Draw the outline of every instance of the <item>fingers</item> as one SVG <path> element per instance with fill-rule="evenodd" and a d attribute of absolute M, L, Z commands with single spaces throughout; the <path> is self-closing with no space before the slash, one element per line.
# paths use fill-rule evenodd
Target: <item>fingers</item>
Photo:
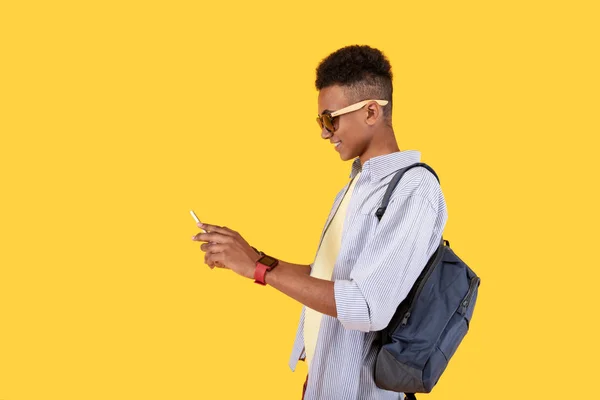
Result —
<path fill-rule="evenodd" d="M 211 232 L 209 233 L 199 233 L 193 236 L 192 235 L 192 240 L 197 241 L 211 242 L 220 243 L 231 243 L 233 240 L 231 236 L 225 235 L 218 233 Z"/>
<path fill-rule="evenodd" d="M 206 252 L 204 259 L 204 263 L 207 264 L 212 270 L 215 266 L 214 263 L 208 260 L 208 258 L 209 254 L 207 253 Z"/>
<path fill-rule="evenodd" d="M 219 233 L 223 235 L 229 236 L 233 236 L 237 234 L 238 233 L 226 227 L 222 227 L 214 225 L 212 225 L 204 223 L 200 223 L 196 225 L 208 232 L 214 232 Z"/>
<path fill-rule="evenodd" d="M 200 246 L 201 250 L 206 252 L 209 253 L 215 253 L 222 252 L 226 249 L 227 245 L 226 244 L 210 243 L 205 243 Z"/>
<path fill-rule="evenodd" d="M 211 269 L 215 268 L 217 266 L 215 262 L 208 259 L 208 254 L 209 253 L 205 254 L 205 261 L 204 259 L 205 264 L 207 264 L 210 268 Z"/>
<path fill-rule="evenodd" d="M 238 239 L 239 233 L 228 228 L 204 223 L 199 223 L 196 225 L 205 231 L 192 236 L 192 240 L 196 241 L 207 242 L 200 246 L 201 250 L 205 251 L 205 262 L 212 270 L 214 267 L 223 268 L 227 268 L 224 263 L 224 251 L 227 247 Z"/>
<path fill-rule="evenodd" d="M 225 268 L 224 259 L 224 253 L 221 252 L 217 253 L 207 252 L 205 255 L 205 263 L 211 267 L 211 269 L 215 267 L 224 268 Z"/>

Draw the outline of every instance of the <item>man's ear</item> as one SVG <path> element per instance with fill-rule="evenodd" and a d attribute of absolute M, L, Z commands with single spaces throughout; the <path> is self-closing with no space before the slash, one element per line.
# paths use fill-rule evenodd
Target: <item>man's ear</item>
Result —
<path fill-rule="evenodd" d="M 365 108 L 367 112 L 365 122 L 366 123 L 371 126 L 375 124 L 378 119 L 383 116 L 381 106 L 380 106 L 375 102 L 370 102 Z"/>

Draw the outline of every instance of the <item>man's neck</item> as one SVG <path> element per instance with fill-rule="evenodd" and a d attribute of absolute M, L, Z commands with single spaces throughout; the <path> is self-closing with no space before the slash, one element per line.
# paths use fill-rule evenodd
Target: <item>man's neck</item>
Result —
<path fill-rule="evenodd" d="M 360 158 L 361 166 L 363 166 L 365 162 L 374 157 L 385 155 L 400 151 L 394 133 L 393 128 L 390 127 L 380 134 L 376 134 L 373 141 L 371 142 L 369 147 L 362 156 L 358 157 Z M 376 141 L 377 138 L 380 141 Z"/>

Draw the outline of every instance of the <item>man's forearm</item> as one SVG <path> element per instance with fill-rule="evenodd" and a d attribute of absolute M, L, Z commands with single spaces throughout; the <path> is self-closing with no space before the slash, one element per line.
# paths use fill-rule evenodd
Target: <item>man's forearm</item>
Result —
<path fill-rule="evenodd" d="M 297 269 L 301 270 L 303 274 L 310 275 L 311 271 L 311 267 L 310 265 L 300 264 L 295 264 L 279 260 L 279 262 L 278 267 L 283 265 L 287 265 L 296 269 Z"/>
<path fill-rule="evenodd" d="M 271 271 L 266 273 L 265 282 L 285 294 L 291 297 L 310 308 L 317 311 L 331 316 L 337 319 L 337 314 L 334 295 L 334 282 L 316 278 L 310 276 L 310 266 L 305 265 L 301 266 L 279 261 L 279 265 Z"/>

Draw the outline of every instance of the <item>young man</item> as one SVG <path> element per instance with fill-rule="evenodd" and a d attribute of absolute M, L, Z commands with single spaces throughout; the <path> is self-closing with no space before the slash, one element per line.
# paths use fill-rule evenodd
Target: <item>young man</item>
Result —
<path fill-rule="evenodd" d="M 228 268 L 259 283 L 266 283 L 302 303 L 303 307 L 289 366 L 294 370 L 299 358 L 307 361 L 309 371 L 303 394 L 305 400 L 403 399 L 403 394 L 378 389 L 374 381 L 374 365 L 378 349 L 378 332 L 387 326 L 400 302 L 404 299 L 439 243 L 447 218 L 445 200 L 436 178 L 424 168 L 413 168 L 406 173 L 394 191 L 384 217 L 379 222 L 375 213 L 381 202 L 387 186 L 397 170 L 420 161 L 420 152 L 399 150 L 392 125 L 392 74 L 389 62 L 379 50 L 366 46 L 350 46 L 338 50 L 323 60 L 317 69 L 316 86 L 319 91 L 317 121 L 321 129 L 321 136 L 332 144 L 342 160 L 353 160 L 349 182 L 337 195 L 321 236 L 321 241 L 313 265 L 299 265 L 281 261 L 257 252 L 236 232 L 226 227 L 200 224 L 208 232 L 195 235 L 192 239 L 205 242 L 201 247 L 205 253 L 205 262 L 211 267 Z"/>

